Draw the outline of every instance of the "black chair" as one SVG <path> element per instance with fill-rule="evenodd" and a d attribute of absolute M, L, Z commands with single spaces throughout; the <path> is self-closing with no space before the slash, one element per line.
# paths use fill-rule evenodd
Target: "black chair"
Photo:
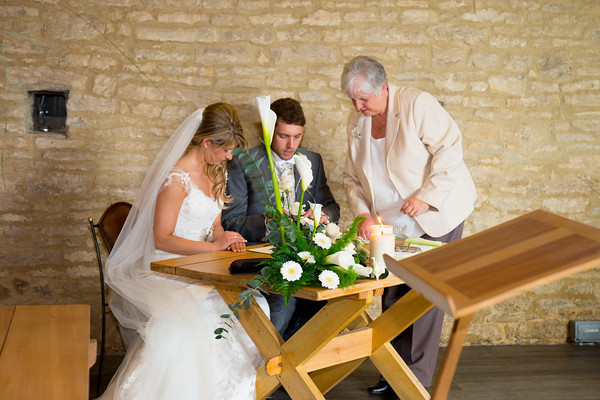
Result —
<path fill-rule="evenodd" d="M 106 313 L 110 311 L 106 298 L 106 294 L 107 288 L 104 279 L 104 272 L 100 250 L 96 230 L 99 232 L 103 243 L 108 253 L 110 253 L 121 231 L 132 206 L 129 202 L 117 202 L 110 205 L 104 212 L 96 224 L 91 216 L 88 220 L 90 225 L 96 253 L 99 270 L 102 308 L 102 327 L 100 349 L 100 357 L 98 367 L 97 389 L 96 390 L 98 397 L 100 394 L 100 388 L 105 347 L 105 339 Z"/>

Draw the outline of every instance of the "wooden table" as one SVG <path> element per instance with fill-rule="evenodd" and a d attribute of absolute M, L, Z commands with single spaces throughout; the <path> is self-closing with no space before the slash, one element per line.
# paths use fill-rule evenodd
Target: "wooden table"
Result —
<path fill-rule="evenodd" d="M 455 318 L 452 334 L 432 394 L 432 399 L 446 399 L 470 322 L 475 312 L 485 307 L 502 301 L 534 288 L 600 265 L 600 230 L 544 211 L 538 210 L 474 235 L 419 255 L 398 261 L 386 255 L 385 259 L 388 269 L 427 299 Z"/>
<path fill-rule="evenodd" d="M 329 290 L 315 287 L 300 289 L 294 296 L 312 300 L 327 300 L 327 304 L 295 334 L 285 342 L 255 301 L 249 310 L 240 312 L 240 322 L 266 361 L 257 370 L 256 386 L 258 399 L 264 399 L 282 384 L 291 397 L 298 400 L 324 399 L 323 395 L 369 358 L 403 399 L 428 399 L 429 395 L 389 342 L 431 308 L 432 304 L 416 292 L 410 292 L 375 320 L 371 320 L 365 311 L 376 295 L 381 295 L 384 288 L 402 283 L 401 279 L 392 276 L 381 280 L 360 280 L 350 288 Z M 238 297 L 246 288 L 251 275 L 231 275 L 228 271 L 229 264 L 236 259 L 262 257 L 257 252 L 235 253 L 227 251 L 215 252 L 155 262 L 151 268 L 155 271 L 194 278 L 213 283 L 227 303 L 232 304 L 238 301 Z"/>
<path fill-rule="evenodd" d="M 37 400 L 65 400 L 72 399 L 83 400 L 89 398 L 90 305 L 24 305 L 20 306 L 0 306 L 0 343 L 2 344 L 0 356 L 0 399 Z M 94 345 L 93 357 L 96 357 Z"/>

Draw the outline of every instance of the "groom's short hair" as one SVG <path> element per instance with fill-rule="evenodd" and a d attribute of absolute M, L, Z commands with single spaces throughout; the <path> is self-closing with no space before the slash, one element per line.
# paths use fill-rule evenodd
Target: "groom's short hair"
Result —
<path fill-rule="evenodd" d="M 282 98 L 273 102 L 270 107 L 272 111 L 274 111 L 277 116 L 277 122 L 281 121 L 286 124 L 298 125 L 299 126 L 304 126 L 306 122 L 304 114 L 302 107 L 298 101 L 294 99 L 290 98 Z"/>

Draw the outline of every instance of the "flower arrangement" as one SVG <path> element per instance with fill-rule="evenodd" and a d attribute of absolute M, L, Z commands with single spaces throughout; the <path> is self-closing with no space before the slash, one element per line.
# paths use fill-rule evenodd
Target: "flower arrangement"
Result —
<path fill-rule="evenodd" d="M 329 289 L 343 288 L 353 285 L 358 278 L 378 278 L 387 276 L 388 271 L 377 271 L 379 275 L 375 276 L 371 267 L 366 266 L 370 254 L 364 247 L 364 243 L 357 235 L 358 225 L 365 217 L 357 217 L 345 233 L 334 223 L 321 224 L 321 204 L 309 203 L 312 214 L 311 219 L 304 216 L 304 194 L 313 181 L 311 164 L 307 157 L 301 154 L 294 154 L 294 162 L 300 176 L 301 195 L 300 202 L 292 202 L 284 187 L 280 190 L 271 150 L 271 144 L 277 116 L 270 108 L 270 96 L 256 97 L 262 124 L 262 137 L 266 150 L 271 179 L 261 185 L 260 189 L 265 190 L 265 213 L 268 231 L 267 239 L 273 246 L 272 258 L 267 258 L 260 263 L 261 269 L 254 279 L 248 281 L 250 288 L 240 295 L 240 302 L 228 306 L 234 316 L 239 317 L 238 310 L 242 308 L 248 309 L 252 300 L 251 296 L 256 290 L 265 291 L 265 287 L 282 295 L 286 303 L 296 291 L 305 286 L 319 286 Z M 235 154 L 246 164 L 246 171 L 259 166 L 263 160 L 257 160 L 247 151 L 236 150 Z M 222 338 L 227 329 L 222 327 L 215 330 L 216 338 Z M 223 314 L 222 318 L 229 319 L 232 314 Z"/>
<path fill-rule="evenodd" d="M 307 157 L 301 154 L 295 154 L 293 158 L 300 177 L 301 191 L 300 202 L 291 202 L 288 195 L 282 198 L 288 202 L 283 205 L 271 152 L 271 142 L 277 117 L 270 107 L 270 96 L 256 97 L 262 124 L 262 134 L 271 173 L 275 202 L 274 206 L 267 204 L 265 210 L 269 232 L 268 240 L 274 247 L 271 259 L 265 259 L 260 265 L 264 266 L 256 278 L 283 296 L 286 302 L 299 289 L 305 286 L 320 286 L 330 289 L 349 287 L 359 278 L 371 278 L 374 270 L 366 265 L 369 255 L 362 245 L 365 244 L 357 237 L 358 225 L 363 217 L 356 218 L 345 233 L 334 223 L 320 224 L 321 214 L 321 204 L 309 203 L 312 214 L 312 219 L 304 217 L 304 195 L 313 180 L 311 164 Z"/>

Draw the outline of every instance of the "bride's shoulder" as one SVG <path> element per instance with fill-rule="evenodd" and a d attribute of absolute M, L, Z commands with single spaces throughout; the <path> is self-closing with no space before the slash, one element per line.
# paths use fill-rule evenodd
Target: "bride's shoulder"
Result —
<path fill-rule="evenodd" d="M 192 181 L 190 176 L 188 172 L 179 167 L 175 166 L 168 173 L 162 188 L 166 188 L 175 185 L 182 186 L 185 190 L 188 194 L 192 186 Z"/>

